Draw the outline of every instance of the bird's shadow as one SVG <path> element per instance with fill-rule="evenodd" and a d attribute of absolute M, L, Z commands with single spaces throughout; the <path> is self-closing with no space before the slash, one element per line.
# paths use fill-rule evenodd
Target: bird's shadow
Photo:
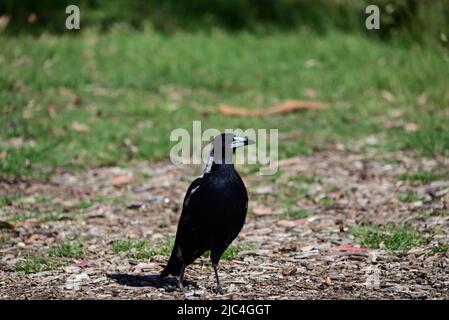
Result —
<path fill-rule="evenodd" d="M 173 291 L 178 290 L 178 282 L 177 278 L 173 277 L 169 277 L 163 278 L 156 274 L 150 275 L 138 275 L 132 274 L 115 273 L 111 274 L 108 274 L 107 277 L 117 282 L 118 284 L 133 287 L 149 287 L 162 288 L 168 291 Z M 183 286 L 192 286 L 197 287 L 196 282 L 185 280 L 183 282 Z"/>

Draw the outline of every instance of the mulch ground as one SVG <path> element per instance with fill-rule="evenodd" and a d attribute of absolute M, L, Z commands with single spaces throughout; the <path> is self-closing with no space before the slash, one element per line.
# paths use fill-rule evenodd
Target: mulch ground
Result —
<path fill-rule="evenodd" d="M 368 155 L 340 150 L 331 150 L 280 161 L 281 174 L 275 180 L 253 174 L 244 176 L 250 198 L 250 213 L 242 232 L 234 243 L 246 248 L 233 259 L 220 261 L 222 284 L 226 292 L 223 296 L 214 294 L 214 274 L 207 258 L 202 258 L 187 268 L 185 293 L 174 289 L 175 279 L 160 280 L 157 276 L 167 260 L 166 256 L 158 255 L 145 259 L 136 259 L 125 252 L 117 253 L 112 249 L 113 240 L 144 239 L 155 242 L 174 235 L 184 193 L 195 174 L 192 168 L 178 168 L 168 162 L 152 163 L 132 163 L 128 168 L 108 167 L 68 173 L 61 170 L 45 182 L 5 181 L 0 183 L 0 193 L 21 195 L 0 208 L 0 221 L 10 221 L 11 217 L 23 217 L 8 227 L 1 228 L 0 259 L 0 299 L 261 299 L 449 299 L 449 252 L 433 253 L 431 248 L 441 243 L 449 243 L 449 218 L 447 207 L 449 200 L 449 180 L 407 182 L 397 180 L 397 175 L 424 169 L 429 171 L 449 167 L 448 160 L 420 159 L 398 153 Z M 415 246 L 406 252 L 393 252 L 383 248 L 371 249 L 361 246 L 349 231 L 350 227 L 364 223 L 406 225 L 423 234 L 432 234 L 432 241 Z M 45 256 L 49 249 L 69 240 L 78 239 L 85 253 L 77 259 L 65 258 L 65 265 L 52 270 L 24 273 L 15 267 L 28 257 Z M 295 176 L 312 175 L 318 178 L 309 182 L 306 196 L 295 199 L 295 206 L 314 213 L 304 218 L 288 218 L 276 195 L 295 187 Z M 402 201 L 400 195 L 412 193 L 418 197 L 413 201 Z M 323 197 L 333 198 L 330 203 L 322 202 Z M 48 213 L 57 212 L 57 219 Z"/>

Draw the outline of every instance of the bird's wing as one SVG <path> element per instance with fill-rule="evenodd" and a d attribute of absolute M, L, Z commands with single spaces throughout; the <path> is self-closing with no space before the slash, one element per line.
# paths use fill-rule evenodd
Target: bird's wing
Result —
<path fill-rule="evenodd" d="M 189 247 L 191 247 L 189 238 L 184 237 L 185 228 L 188 224 L 189 216 L 189 210 L 188 209 L 190 200 L 192 196 L 195 192 L 201 185 L 203 178 L 200 177 L 193 181 L 189 187 L 184 198 L 182 211 L 178 226 L 176 237 L 173 249 L 169 260 L 163 271 L 161 272 L 161 276 L 164 277 L 170 274 L 177 276 L 180 275 L 181 270 L 183 265 L 190 262 L 185 260 L 190 257 L 184 254 L 181 248 L 181 243 L 183 243 Z"/>
<path fill-rule="evenodd" d="M 199 177 L 192 182 L 187 191 L 184 198 L 183 205 L 183 212 L 185 211 L 186 207 L 188 207 L 190 200 L 193 194 L 200 188 L 202 184 L 204 179 L 201 177 Z"/>
<path fill-rule="evenodd" d="M 180 275 L 182 268 L 188 261 L 185 260 L 186 258 L 181 248 L 181 243 L 188 244 L 190 239 L 185 239 L 184 235 L 186 226 L 189 223 L 185 222 L 189 219 L 189 212 L 188 208 L 191 197 L 200 186 L 202 182 L 202 178 L 200 177 L 193 181 L 189 187 L 184 197 L 183 206 L 179 222 L 175 241 L 170 258 L 167 264 L 161 273 L 162 278 L 171 274 L 175 276 Z"/>
<path fill-rule="evenodd" d="M 195 219 L 197 213 L 198 199 L 196 193 L 199 188 L 204 188 L 205 178 L 199 177 L 191 183 L 185 195 L 181 214 L 178 225 L 175 242 L 172 253 L 172 261 L 179 260 L 182 255 L 184 263 L 188 264 L 197 258 L 197 256 L 202 254 L 202 251 L 198 251 L 198 245 L 195 241 L 195 237 L 191 237 L 192 227 L 196 227 L 194 222 L 193 224 L 192 219 Z M 182 251 L 181 246 L 186 249 Z"/>
<path fill-rule="evenodd" d="M 192 182 L 187 191 L 184 198 L 182 211 L 181 214 L 178 225 L 178 229 L 177 236 L 183 234 L 187 226 L 191 225 L 190 221 L 193 219 L 197 212 L 197 208 L 199 204 L 198 199 L 198 192 L 200 188 L 204 188 L 204 184 L 206 184 L 205 178 L 199 177 Z"/>

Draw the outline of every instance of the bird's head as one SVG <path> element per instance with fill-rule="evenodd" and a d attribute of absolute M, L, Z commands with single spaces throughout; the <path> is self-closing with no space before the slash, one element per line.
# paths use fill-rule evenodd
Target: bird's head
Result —
<path fill-rule="evenodd" d="M 211 155 L 216 163 L 232 164 L 232 156 L 237 148 L 252 144 L 256 143 L 252 140 L 251 140 L 246 137 L 239 137 L 233 134 L 227 133 L 222 133 L 214 138 L 212 145 Z"/>

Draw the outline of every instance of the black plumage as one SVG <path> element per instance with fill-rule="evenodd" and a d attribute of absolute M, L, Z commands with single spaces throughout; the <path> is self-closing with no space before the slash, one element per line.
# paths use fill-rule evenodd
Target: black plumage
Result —
<path fill-rule="evenodd" d="M 246 187 L 234 167 L 232 160 L 236 148 L 252 143 L 250 139 L 237 137 L 232 134 L 221 134 L 214 139 L 207 166 L 202 176 L 193 181 L 186 193 L 176 235 L 175 244 L 168 263 L 161 273 L 162 278 L 169 275 L 179 276 L 179 286 L 182 290 L 182 283 L 184 275 L 185 267 L 192 263 L 204 253 L 210 250 L 210 258 L 214 268 L 217 285 L 216 291 L 222 293 L 218 272 L 218 263 L 223 253 L 239 233 L 244 224 L 247 212 L 248 202 Z"/>

